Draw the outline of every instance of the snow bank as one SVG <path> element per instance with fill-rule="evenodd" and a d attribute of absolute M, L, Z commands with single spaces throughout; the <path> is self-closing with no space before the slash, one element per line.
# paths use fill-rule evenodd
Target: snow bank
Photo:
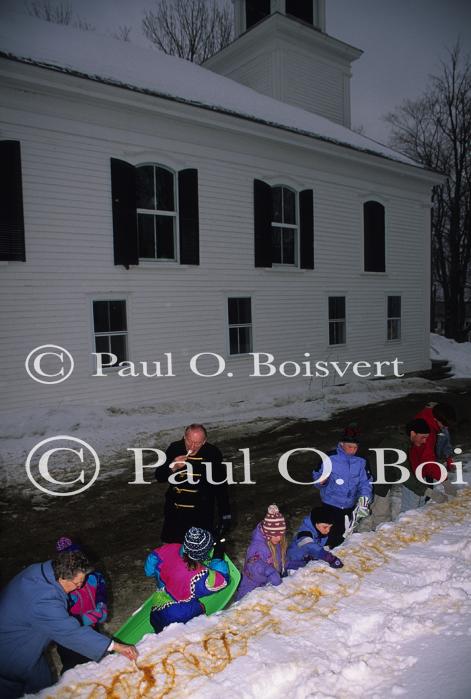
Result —
<path fill-rule="evenodd" d="M 43 439 L 58 435 L 68 435 L 82 439 L 94 447 L 103 463 L 116 462 L 126 457 L 128 447 L 154 447 L 165 449 L 170 441 L 181 434 L 183 426 L 196 420 L 214 428 L 255 421 L 244 429 L 245 433 L 266 427 L 266 420 L 283 418 L 319 420 L 327 420 L 337 411 L 400 397 L 410 393 L 437 390 L 435 385 L 423 379 L 391 379 L 378 381 L 360 380 L 341 386 L 328 386 L 318 393 L 310 394 L 305 388 L 296 393 L 289 390 L 283 393 L 278 389 L 266 390 L 255 399 L 229 402 L 223 398 L 202 398 L 196 403 L 173 404 L 159 403 L 124 408 L 111 406 L 107 408 L 95 406 L 66 405 L 48 409 L 12 410 L 0 415 L 0 447 L 8 486 L 25 481 L 24 470 L 17 466 L 24 463 L 30 450 Z"/>
<path fill-rule="evenodd" d="M 330 120 L 263 95 L 243 85 L 183 59 L 167 55 L 155 49 L 147 49 L 93 32 L 86 32 L 66 26 L 61 26 L 20 14 L 5 12 L 0 6 L 0 52 L 7 56 L 104 82 L 240 116 L 374 154 L 421 168 L 420 164 L 391 149 Z"/>
<path fill-rule="evenodd" d="M 57 686 L 40 695 L 60 699 L 160 697 L 203 699 L 219 699 L 223 696 L 241 699 L 291 697 L 296 699 L 413 697 L 419 699 L 442 697 L 461 699 L 470 696 L 469 663 L 471 648 L 471 582 L 468 571 L 471 560 L 471 489 L 466 489 L 447 503 L 405 513 L 397 522 L 384 525 L 376 533 L 356 534 L 338 551 L 346 567 L 334 571 L 321 562 L 312 563 L 285 580 L 280 587 L 258 590 L 228 610 L 212 617 L 195 619 L 185 626 L 173 625 L 158 636 L 148 635 L 139 645 L 140 655 L 136 666 L 119 657 L 110 657 L 98 665 L 91 663 L 68 672 Z"/>
<path fill-rule="evenodd" d="M 456 378 L 471 378 L 471 342 L 467 342 L 459 343 L 453 340 L 437 334 L 431 333 L 431 358 L 448 360 L 453 369 L 453 376 Z"/>

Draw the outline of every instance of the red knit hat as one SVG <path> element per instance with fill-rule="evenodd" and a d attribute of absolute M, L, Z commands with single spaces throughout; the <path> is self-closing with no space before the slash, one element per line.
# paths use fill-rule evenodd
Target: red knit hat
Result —
<path fill-rule="evenodd" d="M 267 513 L 261 524 L 262 529 L 264 534 L 269 537 L 279 535 L 284 535 L 286 531 L 286 523 L 276 504 L 273 504 L 268 507 Z"/>

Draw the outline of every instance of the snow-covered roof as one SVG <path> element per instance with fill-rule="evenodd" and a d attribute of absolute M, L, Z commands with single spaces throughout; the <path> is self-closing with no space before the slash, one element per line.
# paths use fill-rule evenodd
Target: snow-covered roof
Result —
<path fill-rule="evenodd" d="M 0 10 L 0 55 L 52 69 L 70 72 L 86 78 L 152 94 L 157 96 L 223 112 L 373 154 L 411 165 L 419 166 L 414 161 L 395 151 L 328 119 L 261 94 L 241 84 L 188 61 L 168 55 L 153 48 L 147 49 L 114 38 L 51 23 L 18 13 L 8 13 Z"/>

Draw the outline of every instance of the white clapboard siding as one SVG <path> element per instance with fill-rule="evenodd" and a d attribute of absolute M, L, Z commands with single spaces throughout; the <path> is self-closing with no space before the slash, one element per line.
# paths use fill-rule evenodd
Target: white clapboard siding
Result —
<path fill-rule="evenodd" d="M 280 132 L 248 124 L 233 119 L 238 131 L 228 127 L 231 118 L 204 113 L 208 123 L 188 119 L 188 108 L 176 105 L 174 119 L 148 109 L 147 96 L 133 107 L 87 102 L 86 92 L 79 105 L 66 95 L 34 95 L 34 115 L 28 94 L 15 93 L 14 108 L 0 111 L 2 137 L 21 141 L 27 262 L 1 265 L 2 303 L 0 307 L 3 409 L 76 403 L 111 406 L 165 402 L 198 402 L 202 396 L 219 395 L 247 400 L 268 388 L 284 391 L 296 382 L 315 392 L 323 380 L 250 377 L 251 358 L 227 356 L 227 296 L 252 296 L 254 351 L 273 353 L 278 361 L 302 361 L 309 351 L 312 361 L 334 359 L 377 361 L 399 357 L 409 372 L 428 367 L 428 243 L 426 199 L 429 184 L 407 176 L 404 165 L 384 170 L 384 160 L 332 146 L 328 154 L 312 140 L 295 135 L 290 145 Z M 173 264 L 142 264 L 129 270 L 113 265 L 110 157 L 147 162 L 151 159 L 174 168 L 197 167 L 199 175 L 200 237 L 200 265 L 196 267 Z M 263 270 L 254 268 L 253 215 L 253 178 L 282 183 L 286 177 L 300 189 L 314 189 L 315 270 Z M 93 377 L 90 354 L 93 350 L 91 307 L 93 298 L 124 298 L 127 303 L 130 360 L 163 360 L 165 352 L 172 352 L 175 377 L 145 378 Z M 364 199 L 379 197 L 386 207 L 387 271 L 383 276 L 362 273 L 362 207 Z M 48 343 L 65 347 L 75 356 L 76 370 L 66 382 L 52 387 L 35 383 L 25 374 L 24 359 L 32 348 Z M 327 301 L 329 294 L 347 296 L 347 344 L 343 347 L 328 347 Z M 203 379 L 189 372 L 189 359 L 198 352 L 216 352 L 228 360 L 226 369 L 235 375 Z M 400 343 L 386 343 L 386 295 L 402 295 L 403 335 Z M 77 81 L 64 75 L 64 85 Z"/>
<path fill-rule="evenodd" d="M 345 113 L 345 70 L 338 65 L 320 58 L 310 56 L 303 52 L 285 47 L 282 53 L 282 73 L 283 87 L 281 100 L 321 115 L 340 124 L 348 124 L 348 119 Z"/>

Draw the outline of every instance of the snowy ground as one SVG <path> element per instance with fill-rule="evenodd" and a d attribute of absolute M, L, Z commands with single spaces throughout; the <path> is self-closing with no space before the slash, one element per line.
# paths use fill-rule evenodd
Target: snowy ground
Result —
<path fill-rule="evenodd" d="M 229 403 L 223 398 L 184 404 L 155 403 L 151 405 L 107 407 L 71 405 L 48 409 L 14 410 L 0 414 L 0 447 L 3 483 L 9 486 L 16 485 L 29 488 L 30 483 L 24 479 L 23 465 L 30 450 L 43 439 L 58 435 L 69 435 L 84 440 L 98 452 L 102 464 L 118 465 L 128 456 L 127 447 L 159 447 L 165 449 L 169 442 L 181 435 L 182 426 L 193 422 L 195 418 L 207 425 L 233 425 L 251 422 L 250 431 L 257 432 L 257 422 L 262 416 L 264 420 L 285 418 L 313 420 L 328 420 L 336 412 L 401 397 L 413 393 L 442 390 L 442 385 L 420 378 L 405 378 L 374 381 L 360 380 L 344 385 L 327 385 L 314 393 L 308 386 L 295 391 L 288 389 L 283 393 L 268 390 L 249 401 L 243 399 Z M 458 343 L 438 335 L 431 334 L 431 357 L 448 359 L 453 366 L 455 378 L 471 378 L 471 343 Z M 60 464 L 56 464 L 57 474 L 61 473 Z M 259 428 L 266 429 L 266 421 Z M 64 461 L 63 468 L 67 468 L 68 462 Z"/>
<path fill-rule="evenodd" d="M 169 442 L 181 436 L 182 426 L 194 422 L 195 417 L 207 426 L 245 424 L 244 430 L 247 435 L 247 423 L 252 422 L 249 430 L 257 432 L 257 420 L 263 417 L 262 429 L 266 429 L 266 420 L 284 418 L 318 420 L 328 420 L 335 412 L 401 397 L 407 394 L 442 390 L 441 386 L 425 379 L 411 378 L 375 381 L 363 380 L 341 386 L 328 386 L 314 397 L 302 392 L 271 393 L 267 390 L 255 400 L 230 403 L 221 398 L 219 402 L 213 397 L 205 403 L 204 397 L 196 404 L 179 405 L 159 404 L 127 408 L 78 406 L 61 406 L 56 409 L 18 410 L 0 414 L 0 450 L 3 461 L 3 475 L 8 486 L 17 485 L 28 488 L 30 484 L 24 477 L 24 469 L 17 466 L 23 465 L 30 450 L 43 439 L 58 435 L 69 435 L 84 440 L 98 452 L 102 464 L 118 464 L 128 456 L 127 447 L 158 447 L 165 450 Z M 61 473 L 60 464 L 56 464 L 56 475 Z M 62 468 L 67 469 L 68 464 L 65 460 Z"/>
<path fill-rule="evenodd" d="M 193 699 L 246 698 L 344 699 L 359 697 L 382 699 L 389 697 L 468 699 L 471 694 L 469 659 L 471 652 L 471 581 L 469 573 L 471 558 L 471 489 L 466 489 L 447 503 L 403 514 L 397 522 L 384 525 L 376 533 L 355 534 L 339 552 L 346 566 L 336 571 L 317 561 L 287 578 L 279 588 L 259 589 L 228 610 L 210 618 L 196 619 L 186 626 L 174 625 L 158 636 L 147 636 L 139 646 L 140 655 L 137 666 L 115 656 L 97 664 L 88 664 L 66 674 L 60 684 L 40 695 L 59 699 L 159 697 L 189 697 Z"/>
<path fill-rule="evenodd" d="M 431 333 L 431 359 L 443 359 L 448 360 L 453 369 L 453 376 L 456 378 L 465 378 L 471 376 L 471 342 L 458 343 L 440 335 Z"/>

